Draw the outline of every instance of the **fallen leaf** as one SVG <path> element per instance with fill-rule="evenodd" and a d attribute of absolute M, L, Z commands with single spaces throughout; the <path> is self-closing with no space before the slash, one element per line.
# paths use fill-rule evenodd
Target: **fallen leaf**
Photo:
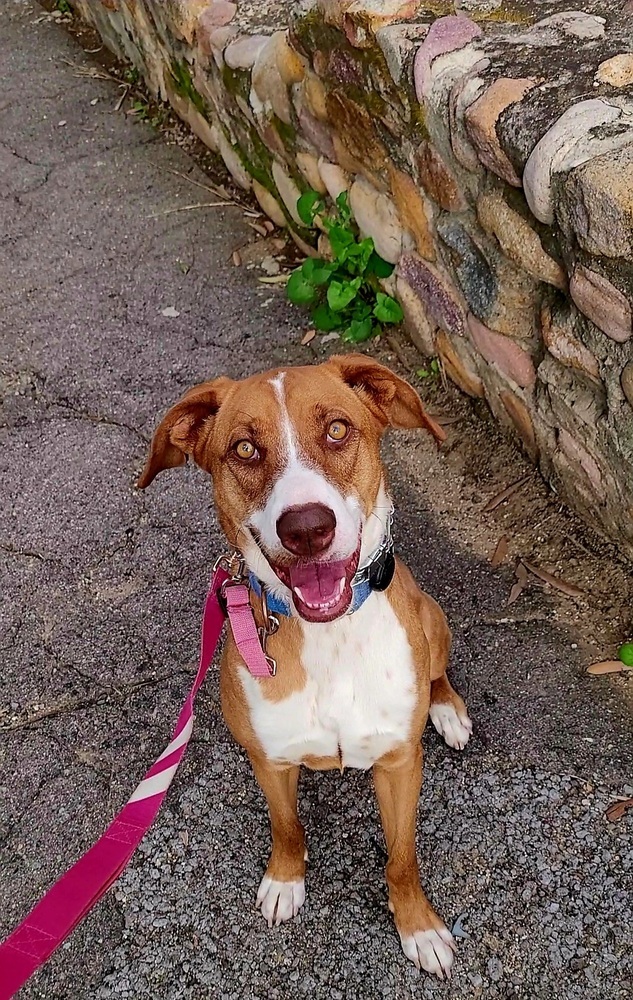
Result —
<path fill-rule="evenodd" d="M 162 310 L 161 309 L 161 313 L 164 317 L 171 318 L 177 318 L 181 313 L 173 306 L 169 306 Z"/>
<path fill-rule="evenodd" d="M 340 333 L 333 331 L 325 334 L 321 337 L 321 343 L 327 343 L 336 340 L 340 339 Z"/>
<path fill-rule="evenodd" d="M 262 225 L 256 222 L 247 221 L 247 225 L 257 232 L 260 236 L 264 237 L 268 236 L 269 231 Z"/>
<path fill-rule="evenodd" d="M 183 830 L 179 832 L 179 836 L 184 846 L 187 847 L 189 842 L 189 835 L 187 830 Z"/>
<path fill-rule="evenodd" d="M 622 672 L 625 668 L 623 663 L 619 660 L 608 660 L 595 663 L 588 667 L 586 672 L 593 675 L 598 675 Z"/>
<path fill-rule="evenodd" d="M 512 588 L 507 602 L 508 606 L 515 603 L 527 584 L 528 580 L 528 575 L 525 567 L 522 562 L 518 562 L 515 570 L 515 574 L 517 581 Z"/>
<path fill-rule="evenodd" d="M 507 537 L 504 534 L 499 540 L 490 561 L 491 561 L 491 567 L 494 569 L 498 568 L 505 560 L 508 554 L 509 546 Z"/>
<path fill-rule="evenodd" d="M 576 586 L 541 569 L 524 560 L 526 569 L 535 576 L 546 583 L 569 596 L 575 597 L 584 596 L 584 592 Z"/>
<path fill-rule="evenodd" d="M 288 274 L 280 274 L 276 275 L 267 277 L 261 277 L 258 279 L 261 283 L 270 284 L 287 284 L 289 276 Z"/>
<path fill-rule="evenodd" d="M 241 266 L 242 262 L 240 253 L 237 250 L 232 253 L 232 262 L 234 266 Z"/>
<path fill-rule="evenodd" d="M 529 475 L 526 475 L 491 498 L 482 509 L 483 513 L 491 512 L 516 493 L 530 479 Z"/>
<path fill-rule="evenodd" d="M 302 346 L 306 346 L 313 340 L 316 335 L 316 329 L 309 329 L 304 335 L 300 342 Z"/>
<path fill-rule="evenodd" d="M 627 799 L 620 799 L 610 804 L 604 814 L 606 819 L 610 822 L 614 823 L 622 819 L 627 810 L 633 807 L 633 798 L 629 798 Z"/>

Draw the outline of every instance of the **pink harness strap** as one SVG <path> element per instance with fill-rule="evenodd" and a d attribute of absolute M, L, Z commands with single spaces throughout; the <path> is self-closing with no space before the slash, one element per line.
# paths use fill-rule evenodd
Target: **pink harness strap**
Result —
<path fill-rule="evenodd" d="M 231 586 L 226 589 L 226 602 L 232 631 L 237 647 L 251 674 L 257 677 L 269 677 L 271 673 L 271 668 L 263 650 L 260 637 L 256 625 L 247 588 L 243 586 Z"/>
<path fill-rule="evenodd" d="M 40 966 L 44 963 L 118 878 L 154 820 L 186 750 L 193 728 L 195 697 L 206 675 L 219 641 L 225 616 L 218 598 L 223 584 L 229 581 L 229 574 L 221 567 L 214 574 L 204 607 L 199 665 L 194 682 L 181 711 L 170 743 L 148 771 L 126 804 L 102 836 L 52 887 L 17 928 L 0 945 L 0 1000 L 10 1000 Z M 234 581 L 225 588 L 229 619 L 238 649 L 251 673 L 256 677 L 270 676 L 269 666 L 260 644 L 247 587 Z"/>

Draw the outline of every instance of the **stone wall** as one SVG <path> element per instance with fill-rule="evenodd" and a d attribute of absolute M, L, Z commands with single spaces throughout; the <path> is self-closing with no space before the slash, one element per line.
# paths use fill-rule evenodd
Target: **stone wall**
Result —
<path fill-rule="evenodd" d="M 558 0 L 462 0 L 459 12 L 442 0 L 322 0 L 312 3 L 213 0 L 72 0 L 113 51 L 138 67 L 152 91 L 167 100 L 205 143 L 220 154 L 238 184 L 253 191 L 263 210 L 309 253 L 318 235 L 304 228 L 295 208 L 300 193 L 310 187 L 334 199 L 345 188 L 361 233 L 372 236 L 381 255 L 398 266 L 393 279 L 411 338 L 423 353 L 440 357 L 447 375 L 470 396 L 485 398 L 498 421 L 512 430 L 561 496 L 633 557 L 633 0 L 580 0 L 584 11 L 568 11 Z"/>

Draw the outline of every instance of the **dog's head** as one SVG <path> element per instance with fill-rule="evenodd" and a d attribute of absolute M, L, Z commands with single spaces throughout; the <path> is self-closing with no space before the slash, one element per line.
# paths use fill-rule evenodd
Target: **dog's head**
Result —
<path fill-rule="evenodd" d="M 388 426 L 399 428 L 425 427 L 441 442 L 446 434 L 426 413 L 415 390 L 388 369 L 363 355 L 346 355 L 316 366 L 272 370 L 237 382 L 224 377 L 194 387 L 166 414 L 155 434 L 148 459 L 138 485 L 146 488 L 161 470 L 185 464 L 188 455 L 212 476 L 218 518 L 230 542 L 240 549 L 253 573 L 269 588 L 293 603 L 298 615 L 311 622 L 328 622 L 345 614 L 352 600 L 352 580 L 360 563 L 381 543 L 391 506 L 385 491 L 379 448 L 381 435 Z"/>

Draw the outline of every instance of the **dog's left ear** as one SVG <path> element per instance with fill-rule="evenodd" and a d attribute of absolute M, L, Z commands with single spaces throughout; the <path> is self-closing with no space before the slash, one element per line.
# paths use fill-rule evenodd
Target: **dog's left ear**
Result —
<path fill-rule="evenodd" d="M 185 465 L 188 456 L 196 457 L 196 448 L 199 442 L 201 433 L 208 420 L 216 415 L 230 388 L 234 384 L 230 378 L 221 377 L 213 381 L 200 384 L 190 389 L 179 402 L 170 408 L 155 432 L 145 467 L 137 483 L 138 488 L 144 489 L 151 483 L 158 473 L 166 469 Z"/>
<path fill-rule="evenodd" d="M 360 396 L 371 411 L 383 425 L 401 429 L 423 427 L 433 435 L 439 444 L 446 439 L 446 434 L 442 427 L 427 414 L 417 393 L 407 382 L 395 374 L 388 368 L 361 353 L 332 357 L 328 363 L 336 369 L 342 380 Z"/>

